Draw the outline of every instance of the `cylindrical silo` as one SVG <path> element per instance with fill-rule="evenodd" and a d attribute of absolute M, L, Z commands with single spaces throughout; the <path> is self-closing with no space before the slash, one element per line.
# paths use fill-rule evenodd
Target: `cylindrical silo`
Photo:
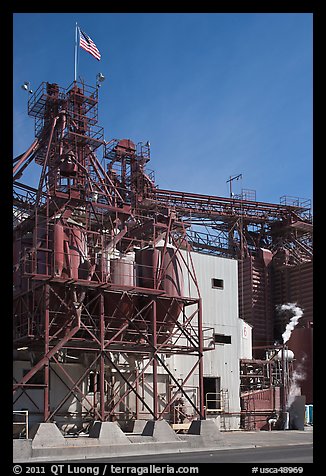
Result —
<path fill-rule="evenodd" d="M 33 269 L 33 272 L 43 275 L 47 274 L 47 252 L 43 250 L 47 247 L 45 242 L 46 238 L 46 224 L 44 221 L 40 220 L 37 226 L 33 229 L 34 241 L 35 253 L 36 265 L 36 269 Z"/>
<path fill-rule="evenodd" d="M 112 284 L 120 285 L 125 286 L 131 286 L 131 287 L 135 286 L 135 257 L 134 253 L 128 253 L 118 258 L 112 258 L 110 261 L 110 275 Z"/>
<path fill-rule="evenodd" d="M 155 287 L 155 278 L 157 274 L 157 270 L 159 263 L 159 257 L 160 253 L 159 250 L 151 247 L 146 247 L 136 252 L 137 283 L 139 287 L 154 289 Z"/>
<path fill-rule="evenodd" d="M 176 248 L 173 245 L 167 244 L 164 252 L 164 243 L 159 242 L 156 246 L 160 253 L 160 264 L 159 277 L 162 281 L 158 284 L 160 289 L 164 290 L 165 293 L 168 298 L 163 298 L 158 301 L 157 310 L 157 316 L 158 344 L 166 340 L 166 339 L 173 330 L 175 326 L 183 306 L 182 300 L 174 299 L 183 296 L 183 278 L 182 269 L 176 252 Z"/>
<path fill-rule="evenodd" d="M 173 329 L 182 309 L 182 300 L 174 299 L 183 296 L 183 278 L 182 271 L 175 247 L 170 244 L 165 245 L 163 240 L 155 244 L 155 248 L 151 247 L 140 250 L 136 253 L 138 283 L 140 287 L 163 290 L 165 292 L 157 299 L 156 314 L 157 342 L 159 343 L 166 339 Z M 152 317 L 150 309 L 147 310 L 145 317 L 150 326 Z M 147 298 L 139 298 L 144 301 Z"/>
<path fill-rule="evenodd" d="M 165 293 L 169 296 L 183 296 L 183 280 L 182 269 L 177 255 L 175 247 L 169 244 L 167 246 L 164 253 L 164 245 L 160 242 L 156 247 L 160 252 L 160 271 L 162 280 L 159 286 L 160 289 L 164 289 Z"/>
<path fill-rule="evenodd" d="M 65 264 L 64 243 L 65 236 L 64 231 L 63 225 L 58 222 L 54 224 L 53 240 L 54 242 L 54 272 L 55 276 L 61 276 Z"/>
<path fill-rule="evenodd" d="M 137 330 L 131 325 L 129 321 L 133 316 L 135 308 L 134 297 L 126 293 L 122 293 L 126 286 L 132 289 L 135 285 L 135 256 L 132 252 L 120 256 L 111 258 L 109 263 L 110 273 L 110 281 L 113 285 L 111 291 L 104 294 L 104 310 L 106 322 L 106 326 L 109 338 L 112 338 L 116 334 L 125 326 L 125 330 L 119 334 L 116 340 L 135 341 L 138 334 Z"/>
<path fill-rule="evenodd" d="M 164 294 L 168 296 L 183 296 L 183 280 L 182 269 L 174 246 L 168 243 L 164 251 L 164 242 L 160 241 L 154 248 L 150 247 L 139 250 L 136 254 L 138 285 L 141 287 L 164 290 Z"/>
<path fill-rule="evenodd" d="M 87 255 L 86 237 L 85 233 L 81 227 L 73 226 L 70 230 L 69 252 L 70 266 L 71 274 L 71 278 L 75 279 L 79 279 L 79 272 L 80 264 L 84 262 Z"/>

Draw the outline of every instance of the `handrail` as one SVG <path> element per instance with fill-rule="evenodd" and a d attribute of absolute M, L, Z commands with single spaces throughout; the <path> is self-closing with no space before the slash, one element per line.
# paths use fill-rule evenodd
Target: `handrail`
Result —
<path fill-rule="evenodd" d="M 25 427 L 26 431 L 25 432 L 26 438 L 27 440 L 29 435 L 28 420 L 28 414 L 29 414 L 28 410 L 13 410 L 13 414 L 16 415 L 21 415 L 21 416 L 25 415 Z M 13 425 L 20 425 L 24 422 L 17 422 L 13 421 Z"/>

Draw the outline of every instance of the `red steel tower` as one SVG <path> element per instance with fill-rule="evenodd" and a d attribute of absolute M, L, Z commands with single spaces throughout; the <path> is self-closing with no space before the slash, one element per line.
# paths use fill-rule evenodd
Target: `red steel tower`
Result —
<path fill-rule="evenodd" d="M 70 417 L 61 410 L 71 395 L 81 403 L 81 414 L 85 421 L 123 419 L 128 413 L 130 418 L 138 419 L 140 407 L 146 410 L 149 419 L 170 418 L 174 401 L 182 396 L 192 408 L 194 417 L 204 419 L 203 376 L 203 353 L 206 348 L 202 323 L 201 300 L 190 255 L 185 223 L 173 208 L 151 205 L 147 197 L 156 195 L 156 187 L 152 177 L 145 169 L 150 157 L 149 144 L 135 144 L 128 139 L 104 141 L 102 128 L 98 126 L 98 89 L 74 81 L 66 90 L 55 84 L 43 83 L 29 99 L 28 114 L 35 118 L 35 140 L 29 149 L 14 160 L 14 349 L 28 349 L 34 356 L 31 368 L 20 380 L 14 382 L 15 402 L 30 388 L 42 388 L 44 405 L 38 412 L 42 421 L 53 421 L 57 416 Z M 164 358 L 173 354 L 191 357 L 194 364 L 182 381 L 176 379 Z M 58 369 L 64 377 L 66 393 L 58 404 L 51 403 L 50 374 Z M 20 182 L 24 169 L 33 162 L 41 166 L 39 184 L 36 189 Z M 158 393 L 158 366 L 169 377 L 169 390 L 162 404 Z M 68 353 L 71 358 L 86 362 L 84 372 L 76 377 L 65 364 Z M 192 399 L 186 390 L 188 379 L 198 373 L 198 399 Z M 96 376 L 94 398 L 90 399 L 82 383 L 92 374 Z M 144 375 L 151 368 L 151 401 L 144 397 Z M 134 399 L 133 411 L 127 412 L 130 394 Z M 184 284 L 197 291 L 189 296 Z M 129 366 L 119 365 L 119 359 L 123 356 Z M 40 383 L 35 385 L 35 375 L 41 375 Z M 103 150 L 101 161 L 95 154 Z"/>

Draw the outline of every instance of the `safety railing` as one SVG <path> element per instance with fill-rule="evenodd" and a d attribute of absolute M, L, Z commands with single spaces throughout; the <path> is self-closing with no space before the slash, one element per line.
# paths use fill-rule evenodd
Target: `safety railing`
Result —
<path fill-rule="evenodd" d="M 28 410 L 20 410 L 18 411 L 13 411 L 13 433 L 14 437 L 18 437 L 19 439 L 23 434 L 26 439 L 28 439 L 29 435 L 28 412 Z"/>
<path fill-rule="evenodd" d="M 205 396 L 206 412 L 207 413 L 221 412 L 222 413 L 226 411 L 228 411 L 228 391 L 226 390 L 222 390 L 219 392 L 215 393 L 211 392 L 207 392 Z"/>

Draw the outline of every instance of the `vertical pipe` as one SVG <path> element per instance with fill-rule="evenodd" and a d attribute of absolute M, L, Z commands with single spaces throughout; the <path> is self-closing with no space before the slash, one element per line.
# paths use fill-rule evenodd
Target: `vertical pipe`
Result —
<path fill-rule="evenodd" d="M 135 372 L 136 388 L 135 405 L 135 417 L 137 421 L 139 418 L 139 396 L 138 398 L 139 392 L 139 372 L 137 367 L 136 365 Z"/>
<path fill-rule="evenodd" d="M 45 247 L 48 251 L 49 250 L 50 245 L 49 241 L 50 225 L 48 220 L 49 214 L 49 201 L 47 197 L 46 206 L 46 216 L 47 216 L 45 224 Z M 47 250 L 45 254 L 45 274 L 49 275 L 50 273 L 51 275 L 51 256 Z"/>
<path fill-rule="evenodd" d="M 285 409 L 285 349 L 283 344 L 281 357 L 282 365 L 282 411 L 284 415 Z"/>
<path fill-rule="evenodd" d="M 44 326 L 44 337 L 45 343 L 44 354 L 47 355 L 49 351 L 49 303 L 49 286 L 47 283 L 45 286 L 45 293 Z M 49 406 L 49 360 L 47 360 L 44 366 L 44 385 L 45 383 L 44 392 L 44 421 L 45 423 L 48 419 L 50 411 Z"/>
<path fill-rule="evenodd" d="M 29 426 L 28 415 L 28 411 L 25 412 L 25 416 L 26 432 L 26 438 L 28 441 L 29 437 Z"/>
<path fill-rule="evenodd" d="M 94 378 L 93 383 L 93 401 L 94 417 L 94 419 L 96 415 L 97 401 L 97 390 L 98 392 L 97 385 L 97 375 L 98 377 L 97 369 L 95 369 L 93 374 Z"/>
<path fill-rule="evenodd" d="M 142 411 L 143 411 L 145 407 L 144 403 L 145 399 L 145 384 L 144 380 L 145 376 L 144 375 L 144 370 L 141 375 L 141 387 L 142 391 L 141 395 L 142 399 L 141 402 L 142 400 L 142 408 L 141 406 Z"/>
<path fill-rule="evenodd" d="M 78 29 L 77 23 L 76 21 L 75 32 L 75 43 L 74 60 L 74 80 L 76 83 L 77 79 L 77 47 Z"/>
<path fill-rule="evenodd" d="M 202 317 L 202 298 L 199 298 L 198 305 L 198 340 L 199 344 L 198 346 L 199 368 L 199 404 L 200 418 L 201 420 L 205 419 L 204 402 L 204 396 L 203 373 L 203 340 Z"/>
<path fill-rule="evenodd" d="M 30 269 L 33 274 L 37 274 L 38 272 L 37 260 L 38 256 L 37 248 L 38 236 L 38 225 L 39 227 L 38 218 L 38 211 L 39 210 L 35 209 L 35 218 L 33 234 L 33 247 L 34 253 L 31 253 L 31 267 Z"/>
<path fill-rule="evenodd" d="M 275 386 L 273 385 L 272 376 L 272 364 L 270 360 L 268 363 L 268 364 L 269 380 L 269 386 L 271 393 L 271 405 L 273 410 L 275 410 Z"/>
<path fill-rule="evenodd" d="M 100 368 L 100 410 L 101 420 L 105 422 L 105 367 L 104 363 L 105 341 L 105 333 L 104 310 L 104 297 L 102 293 L 100 295 L 100 339 L 101 345 Z"/>
<path fill-rule="evenodd" d="M 281 402 L 282 409 L 283 429 L 286 429 L 286 376 L 285 359 L 286 361 L 285 352 L 285 345 L 283 345 L 282 348 L 282 359 L 281 357 L 282 365 L 282 383 L 281 387 L 282 391 Z"/>
<path fill-rule="evenodd" d="M 157 393 L 158 388 L 157 383 L 158 383 L 157 376 L 157 361 L 156 357 L 157 345 L 157 332 L 156 309 L 157 304 L 155 299 L 153 299 L 152 304 L 152 343 L 154 348 L 153 355 L 153 408 L 154 420 L 158 420 L 158 391 Z"/>

